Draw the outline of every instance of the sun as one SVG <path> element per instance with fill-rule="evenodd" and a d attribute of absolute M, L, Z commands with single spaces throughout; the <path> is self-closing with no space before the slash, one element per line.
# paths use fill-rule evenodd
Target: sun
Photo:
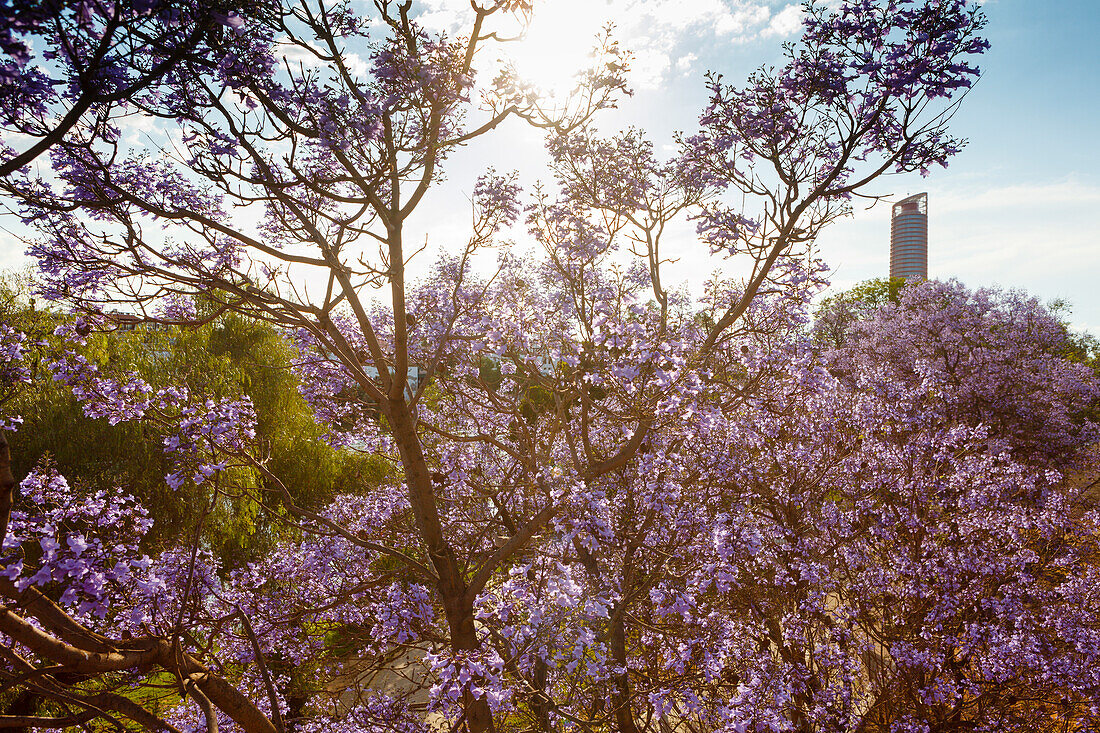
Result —
<path fill-rule="evenodd" d="M 576 76 L 591 64 L 593 49 L 603 28 L 609 20 L 606 12 L 599 12 L 601 4 L 588 0 L 555 0 L 537 5 L 525 36 L 506 50 L 507 55 L 513 63 L 521 79 L 535 86 L 543 95 L 560 98 L 568 94 L 577 84 Z"/>

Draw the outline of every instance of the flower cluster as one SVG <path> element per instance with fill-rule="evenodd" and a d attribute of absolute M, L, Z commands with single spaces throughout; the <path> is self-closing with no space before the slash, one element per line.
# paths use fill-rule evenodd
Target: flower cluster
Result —
<path fill-rule="evenodd" d="M 426 655 L 425 660 L 431 673 L 438 681 L 431 689 L 433 706 L 453 717 L 460 715 L 462 698 L 467 695 L 477 699 L 486 699 L 493 712 L 506 711 L 511 707 L 512 692 L 503 686 L 502 676 L 504 661 L 495 652 L 460 651 Z"/>
<path fill-rule="evenodd" d="M 159 425 L 165 431 L 164 450 L 173 463 L 165 481 L 173 488 L 178 488 L 186 480 L 201 483 L 229 466 L 234 457 L 244 453 L 255 436 L 255 413 L 249 398 L 222 400 L 195 400 L 185 387 L 172 387 L 156 390 L 136 374 L 104 375 L 99 367 L 74 350 L 67 350 L 48 363 L 54 379 L 67 385 L 81 404 L 86 415 L 92 418 L 106 418 L 110 424 L 140 420 Z"/>
<path fill-rule="evenodd" d="M 117 603 L 123 588 L 149 589 L 156 585 L 155 575 L 150 572 L 151 560 L 139 550 L 139 543 L 152 524 L 147 512 L 133 497 L 118 490 L 99 490 L 85 494 L 73 490 L 65 479 L 49 465 L 33 470 L 19 486 L 25 508 L 13 510 L 3 545 L 2 575 L 19 590 L 31 587 L 60 590 L 59 603 L 71 608 L 78 617 L 104 619 Z"/>

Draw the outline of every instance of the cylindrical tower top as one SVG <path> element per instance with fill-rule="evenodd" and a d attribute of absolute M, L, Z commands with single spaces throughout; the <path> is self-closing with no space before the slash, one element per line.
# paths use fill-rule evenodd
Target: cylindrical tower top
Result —
<path fill-rule="evenodd" d="M 927 193 L 920 193 L 908 197 L 894 204 L 892 208 L 892 212 L 894 217 L 906 212 L 916 212 L 927 216 Z"/>

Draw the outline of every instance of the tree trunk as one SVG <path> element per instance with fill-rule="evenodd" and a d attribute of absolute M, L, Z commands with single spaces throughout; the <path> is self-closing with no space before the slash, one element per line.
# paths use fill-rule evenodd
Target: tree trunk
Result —
<path fill-rule="evenodd" d="M 404 400 L 389 399 L 386 404 L 386 410 L 401 457 L 409 496 L 420 534 L 438 578 L 437 591 L 444 607 L 450 633 L 452 652 L 476 652 L 479 648 L 475 625 L 472 599 L 468 598 L 467 586 L 453 551 L 444 536 L 429 469 L 410 412 Z M 466 728 L 471 733 L 484 733 L 493 731 L 493 721 L 486 697 L 476 698 L 466 692 L 463 702 L 466 718 Z"/>
<path fill-rule="evenodd" d="M 629 673 L 626 667 L 626 652 L 624 615 L 621 608 L 611 614 L 611 623 L 610 644 L 612 657 L 618 666 L 623 667 L 623 672 L 617 676 L 613 698 L 615 717 L 619 733 L 638 733 L 632 710 Z"/>
<path fill-rule="evenodd" d="M 0 430 L 0 542 L 6 535 L 13 502 L 13 495 L 17 483 L 12 472 L 11 457 L 9 443 L 4 431 Z"/>

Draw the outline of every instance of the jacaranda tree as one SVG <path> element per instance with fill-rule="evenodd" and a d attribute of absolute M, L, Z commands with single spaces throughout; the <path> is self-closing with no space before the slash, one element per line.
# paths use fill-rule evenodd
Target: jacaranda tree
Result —
<path fill-rule="evenodd" d="M 247 398 L 218 399 L 91 364 L 72 349 L 50 356 L 49 367 L 96 418 L 147 423 L 164 432 L 169 487 L 196 483 L 277 503 L 297 534 L 260 563 L 222 568 L 202 543 L 184 543 L 152 560 L 141 553 L 149 518 L 123 487 L 72 486 L 48 465 L 7 486 L 0 631 L 6 692 L 36 706 L 0 717 L 6 726 L 136 725 L 153 730 L 335 731 L 457 729 L 776 731 L 1030 729 L 1086 724 L 1099 697 L 1095 522 L 1066 479 L 1085 472 L 1092 427 L 1078 416 L 1096 397 L 1087 371 L 1050 355 L 1048 314 L 1030 302 L 937 289 L 884 310 L 835 352 L 821 352 L 806 335 L 808 304 L 822 278 L 807 246 L 882 174 L 943 166 L 960 147 L 945 125 L 976 76 L 983 15 L 964 0 L 808 2 L 803 35 L 781 67 L 761 69 L 740 86 L 709 76 L 710 102 L 673 157 L 662 161 L 639 129 L 601 137 L 590 120 L 625 92 L 628 54 L 605 36 L 569 99 L 549 105 L 507 65 L 491 78 L 477 76 L 507 28 L 539 11 L 521 0 L 471 3 L 466 34 L 450 38 L 421 28 L 414 3 L 377 0 L 365 16 L 349 3 L 289 1 L 231 7 L 81 3 L 72 20 L 20 26 L 21 10 L 7 11 L 13 49 L 52 55 L 45 64 L 14 57 L 8 83 L 54 74 L 68 94 L 25 96 L 38 141 L 3 171 L 6 200 L 30 229 L 44 294 L 81 314 L 62 334 L 78 342 L 119 308 L 183 326 L 223 310 L 274 324 L 296 341 L 301 389 L 332 445 L 387 458 L 390 478 L 311 510 L 255 445 L 254 412 Z M 464 247 L 439 252 L 427 277 L 409 279 L 406 224 L 444 174 L 451 151 L 492 136 L 503 123 L 543 127 L 555 179 L 525 200 L 515 177 L 490 171 L 469 186 L 474 224 Z M 745 259 L 749 274 L 742 282 L 715 280 L 693 299 L 663 279 L 662 233 L 680 217 L 692 218 L 710 255 Z M 127 94 L 90 91 L 78 70 L 104 66 L 69 37 L 109 39 L 107 25 L 127 39 L 194 31 L 198 36 L 108 56 Z M 4 365 L 16 387 L 30 342 L 4 330 Z M 505 243 L 523 225 L 533 252 Z M 17 94 L 6 128 L 23 133 Z M 80 125 L 63 124 L 86 97 Z M 897 333 L 882 364 L 872 354 Z M 198 316 L 193 298 L 215 305 Z M 138 119 L 145 137 L 124 133 Z"/>

